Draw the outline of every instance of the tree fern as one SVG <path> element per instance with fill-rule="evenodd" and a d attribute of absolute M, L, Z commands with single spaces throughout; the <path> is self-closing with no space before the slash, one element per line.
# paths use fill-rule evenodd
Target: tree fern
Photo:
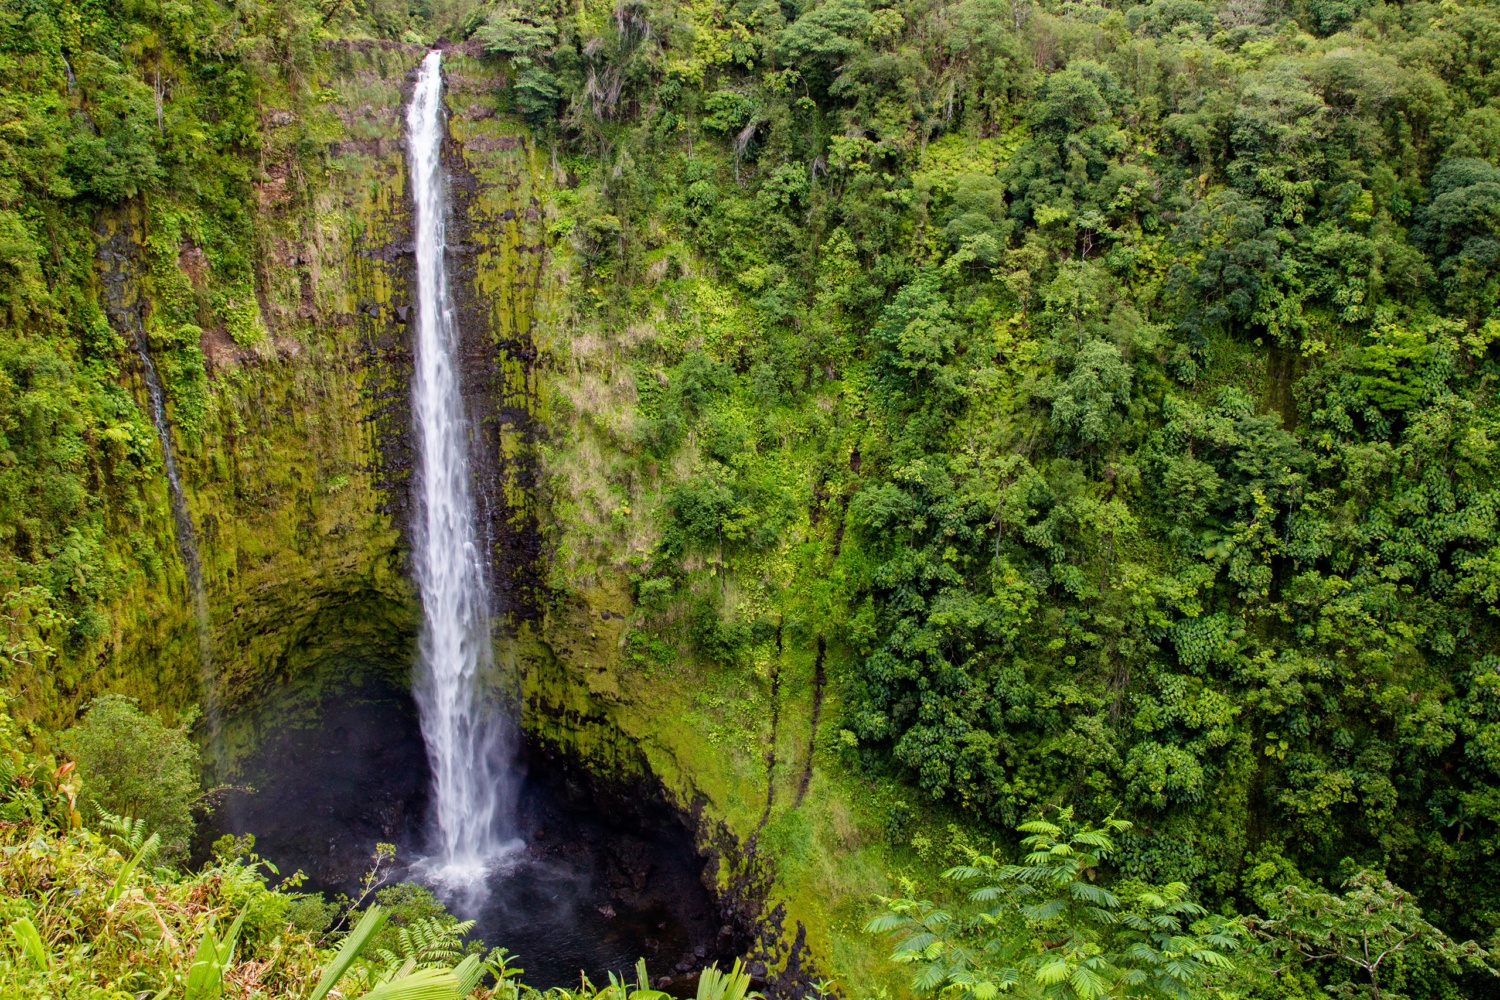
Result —
<path fill-rule="evenodd" d="M 109 838 L 115 840 L 123 848 L 125 853 L 132 854 L 140 850 L 146 839 L 146 821 L 142 818 L 133 818 L 127 815 L 119 815 L 109 812 L 96 804 L 95 808 L 99 816 L 99 827 Z"/>

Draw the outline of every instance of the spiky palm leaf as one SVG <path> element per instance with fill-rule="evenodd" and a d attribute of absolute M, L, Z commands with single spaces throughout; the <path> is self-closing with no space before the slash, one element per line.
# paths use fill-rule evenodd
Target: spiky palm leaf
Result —
<path fill-rule="evenodd" d="M 744 970 L 740 960 L 736 959 L 729 973 L 720 972 L 714 964 L 704 969 L 700 974 L 696 1000 L 763 1000 L 762 994 L 749 992 L 751 977 Z"/>
<path fill-rule="evenodd" d="M 360 1000 L 458 1000 L 463 994 L 460 990 L 461 984 L 453 969 L 445 968 L 429 968 L 415 971 L 409 974 L 378 985 L 361 996 Z"/>
<path fill-rule="evenodd" d="M 189 970 L 185 986 L 184 1000 L 219 1000 L 223 993 L 223 974 L 233 963 L 236 944 L 247 911 L 242 910 L 222 939 L 215 934 L 213 919 L 210 917 Z"/>
<path fill-rule="evenodd" d="M 45 971 L 50 968 L 51 962 L 48 950 L 37 928 L 30 918 L 23 916 L 13 921 L 9 928 L 23 958 L 38 971 Z"/>
<path fill-rule="evenodd" d="M 380 906 L 370 906 L 353 930 L 345 937 L 333 959 L 326 968 L 307 1000 L 322 1000 L 350 968 L 363 950 L 383 925 L 388 915 Z"/>

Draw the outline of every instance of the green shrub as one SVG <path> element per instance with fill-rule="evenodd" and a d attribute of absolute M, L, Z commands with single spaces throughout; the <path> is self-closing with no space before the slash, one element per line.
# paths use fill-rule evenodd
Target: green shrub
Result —
<path fill-rule="evenodd" d="M 184 717 L 177 728 L 168 727 L 158 717 L 142 712 L 135 700 L 118 695 L 104 695 L 92 701 L 83 720 L 61 736 L 60 746 L 75 761 L 82 784 L 81 802 L 96 815 L 100 810 L 146 821 L 148 830 L 161 834 L 163 858 L 170 859 L 184 856 L 193 830 L 192 807 L 199 794 L 200 757 L 198 749 L 189 736 L 192 716 Z"/>

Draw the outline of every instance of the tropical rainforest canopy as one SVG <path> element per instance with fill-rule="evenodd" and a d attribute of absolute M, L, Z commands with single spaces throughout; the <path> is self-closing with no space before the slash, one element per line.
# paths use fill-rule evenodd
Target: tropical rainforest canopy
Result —
<path fill-rule="evenodd" d="M 316 66 L 326 47 L 391 41 L 462 46 L 490 68 L 501 111 L 524 123 L 558 180 L 546 237 L 567 269 L 569 335 L 629 331 L 609 380 L 558 402 L 557 417 L 593 426 L 613 457 L 602 487 L 569 476 L 567 433 L 542 441 L 545 586 L 561 592 L 592 573 L 628 576 L 633 607 L 625 654 L 642 671 L 691 662 L 749 671 L 793 639 L 825 656 L 838 707 L 826 721 L 826 760 L 869 786 L 902 790 L 881 835 L 936 864 L 921 823 L 936 815 L 977 846 L 956 879 L 988 879 L 992 903 L 1032 877 L 1003 869 L 1020 825 L 1047 851 L 1071 842 L 1090 859 L 1047 883 L 1084 888 L 1026 919 L 1082 934 L 1067 975 L 965 985 L 936 931 L 903 954 L 979 1000 L 1013 989 L 1057 995 L 1190 995 L 1267 939 L 1262 979 L 1216 986 L 1255 996 L 1319 996 L 1327 986 L 1417 996 L 1495 995 L 1482 957 L 1500 922 L 1500 7 L 1485 2 L 908 0 L 579 0 L 416 0 L 6 0 L 0 10 L 0 577 L 6 676 L 26 718 L 72 718 L 119 629 L 119 599 L 177 557 L 144 529 L 144 492 L 164 471 L 129 332 L 111 327 L 100 251 L 119 212 L 142 213 L 148 344 L 184 441 L 231 423 L 205 365 L 205 329 L 250 352 L 276 335 L 261 306 L 268 250 L 257 212 L 268 173 L 312 203 L 342 125 Z M 1301 947 L 1296 915 L 1350 892 L 1421 923 L 1379 970 Z M 1107 963 L 1095 990 L 1077 956 L 1135 954 L 1115 909 L 1178 921 L 1204 967 L 1135 981 Z M 924 920 L 920 896 L 966 891 L 932 879 L 893 899 L 886 931 Z M 38 807 L 7 819 L 5 866 L 23 862 Z M 20 916 L 43 885 L 5 871 L 6 912 Z M 560 379 L 585 370 L 577 347 L 543 362 Z M 19 931 L 11 977 L 41 960 Z M 55 996 L 115 996 L 101 983 L 55 987 Z M 1092 899 L 1096 867 L 1126 901 Z"/>

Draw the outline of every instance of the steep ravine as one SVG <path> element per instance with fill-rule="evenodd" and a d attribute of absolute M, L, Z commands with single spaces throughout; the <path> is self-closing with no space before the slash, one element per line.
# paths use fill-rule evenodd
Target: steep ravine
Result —
<path fill-rule="evenodd" d="M 417 617 L 406 552 L 410 435 L 411 234 L 400 116 L 423 47 L 354 41 L 326 46 L 318 55 L 329 138 L 316 156 L 266 161 L 255 207 L 260 244 L 257 296 L 268 338 L 246 349 L 209 324 L 202 338 L 213 404 L 205 431 L 173 438 L 208 601 L 214 702 L 224 714 L 215 780 L 255 785 L 266 759 L 340 719 L 372 689 L 405 690 Z M 799 995 L 809 975 L 799 921 L 809 922 L 814 951 L 827 950 L 826 901 L 774 911 L 774 849 L 764 837 L 768 774 L 670 724 L 690 712 L 696 692 L 687 675 L 647 682 L 622 654 L 630 603 L 624 575 L 583 591 L 551 587 L 547 455 L 595 444 L 572 436 L 559 360 L 569 354 L 568 246 L 549 226 L 568 173 L 501 107 L 492 70 L 459 49 L 445 59 L 450 117 L 445 159 L 453 181 L 451 258 L 460 317 L 465 404 L 473 424 L 482 540 L 489 548 L 499 626 L 493 694 L 519 706 L 534 769 L 615 813 L 628 801 L 643 813 L 626 825 L 639 832 L 675 812 L 695 840 L 720 897 L 721 939 L 696 946 L 707 955 L 766 930 L 758 966 L 767 977 L 793 952 L 784 991 Z M 199 644 L 184 565 L 141 579 L 118 603 L 115 632 L 59 672 L 81 678 L 67 690 L 33 698 L 34 715 L 61 717 L 100 690 L 123 690 L 168 713 L 209 699 L 201 686 Z M 783 812 L 812 775 L 810 652 L 788 652 L 780 728 L 771 735 L 786 766 L 772 773 L 769 798 Z M 127 211 L 101 221 L 101 245 L 127 249 L 98 259 L 101 282 L 113 281 L 144 316 L 152 309 L 153 279 L 140 256 L 140 214 Z M 420 797 L 407 774 L 376 794 L 386 817 L 354 836 L 392 837 L 419 824 Z M 164 482 L 150 500 L 158 552 L 173 552 L 169 500 Z M 238 797 L 225 814 L 232 827 L 270 814 Z M 185 241 L 178 268 L 196 282 L 203 256 Z M 137 400 L 149 405 L 139 370 L 132 377 Z M 375 778 L 356 767 L 351 787 Z M 268 112 L 270 131 L 290 118 Z M 267 802 L 293 802 L 268 789 Z"/>

